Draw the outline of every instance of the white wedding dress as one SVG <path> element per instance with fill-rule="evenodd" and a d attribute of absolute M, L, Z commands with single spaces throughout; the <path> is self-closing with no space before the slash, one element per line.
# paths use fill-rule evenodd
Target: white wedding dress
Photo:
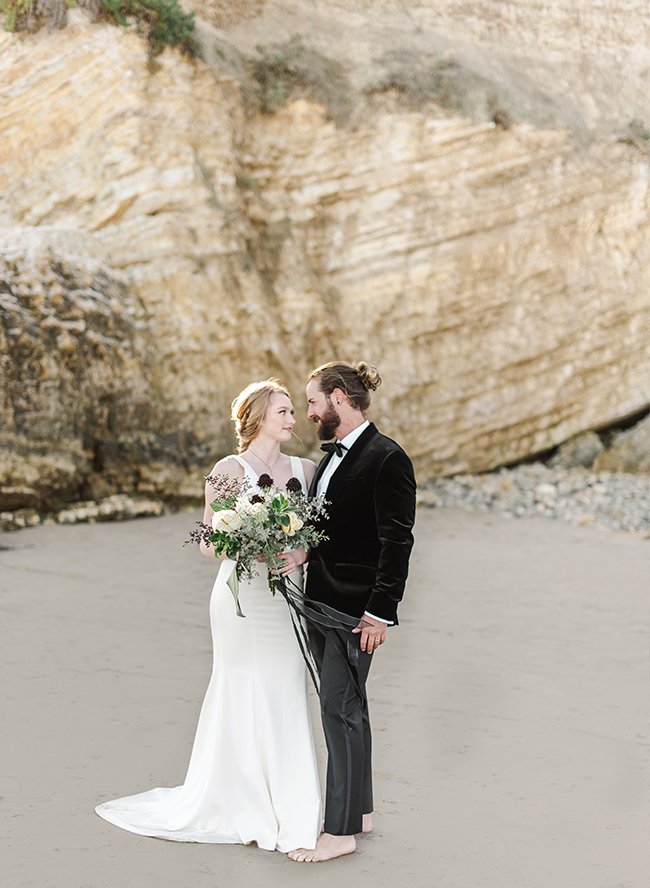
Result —
<path fill-rule="evenodd" d="M 210 620 L 214 651 L 213 670 L 200 715 L 186 779 L 181 787 L 155 789 L 99 805 L 95 810 L 103 819 L 137 834 L 180 841 L 211 843 L 256 843 L 261 849 L 287 852 L 299 847 L 314 848 L 321 828 L 321 800 L 308 700 L 307 672 L 293 629 L 287 603 L 280 594 L 272 597 L 265 574 L 240 585 L 240 601 L 245 618 L 238 617 L 227 580 L 234 568 L 234 561 L 222 560 L 210 601 Z M 292 472 L 307 489 L 300 459 L 292 457 Z M 243 458 L 235 456 L 254 485 L 258 477 Z M 294 582 L 299 582 L 299 570 L 290 575 Z"/>

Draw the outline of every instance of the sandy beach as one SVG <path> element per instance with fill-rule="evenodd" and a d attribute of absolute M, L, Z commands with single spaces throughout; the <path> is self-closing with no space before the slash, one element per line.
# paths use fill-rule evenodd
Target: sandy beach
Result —
<path fill-rule="evenodd" d="M 207 609 L 216 564 L 182 544 L 197 515 L 189 512 L 126 523 L 42 527 L 0 536 L 1 663 L 4 679 L 0 707 L 2 888 L 247 888 L 251 886 L 405 886 L 419 888 L 647 888 L 647 787 L 648 539 L 534 518 L 512 520 L 489 514 L 420 509 L 412 571 L 398 626 L 375 658 L 369 684 L 375 750 L 376 806 L 374 834 L 360 839 L 356 855 L 324 864 L 305 866 L 255 847 L 182 844 L 138 837 L 105 823 L 92 811 L 96 803 L 156 786 L 173 786 L 183 781 L 199 709 L 212 664 Z M 315 733 L 322 764 L 323 746 L 319 724 Z"/>

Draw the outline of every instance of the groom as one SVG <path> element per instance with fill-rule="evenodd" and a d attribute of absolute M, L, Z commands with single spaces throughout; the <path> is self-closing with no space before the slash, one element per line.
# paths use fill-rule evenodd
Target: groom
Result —
<path fill-rule="evenodd" d="M 370 832 L 372 804 L 371 738 L 364 688 L 374 652 L 385 641 L 387 626 L 397 624 L 397 606 L 403 595 L 413 537 L 416 486 L 411 461 L 397 443 L 379 433 L 363 416 L 370 403 L 370 393 L 382 382 L 375 367 L 361 362 L 355 366 L 342 362 L 331 362 L 311 372 L 307 385 L 308 417 L 317 424 L 320 440 L 336 438 L 336 442 L 322 445 L 327 454 L 320 464 L 309 491 L 328 500 L 327 540 L 311 551 L 305 594 L 308 599 L 319 601 L 360 620 L 351 633 L 338 629 L 309 632 L 320 675 L 322 720 L 328 751 L 325 827 L 314 850 L 298 849 L 288 856 L 302 862 L 323 861 L 353 852 L 356 847 L 354 833 Z M 359 662 L 352 671 L 342 652 L 353 643 Z"/>

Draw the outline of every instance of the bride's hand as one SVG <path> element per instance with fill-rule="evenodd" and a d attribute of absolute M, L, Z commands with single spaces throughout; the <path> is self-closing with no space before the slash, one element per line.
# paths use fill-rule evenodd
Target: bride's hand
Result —
<path fill-rule="evenodd" d="M 284 566 L 279 571 L 282 576 L 287 576 L 307 561 L 307 554 L 304 548 L 301 547 L 296 550 L 282 553 L 279 557 L 285 562 Z"/>

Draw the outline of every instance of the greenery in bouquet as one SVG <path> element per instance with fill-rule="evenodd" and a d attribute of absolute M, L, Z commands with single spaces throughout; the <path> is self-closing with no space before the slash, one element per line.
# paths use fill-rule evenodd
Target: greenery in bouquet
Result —
<path fill-rule="evenodd" d="M 256 491 L 247 479 L 233 479 L 222 476 L 208 476 L 206 480 L 214 490 L 215 498 L 210 504 L 213 511 L 211 526 L 198 521 L 199 530 L 191 532 L 189 542 L 212 544 L 216 558 L 223 555 L 236 563 L 227 584 L 233 593 L 238 615 L 243 616 L 238 597 L 240 579 L 248 580 L 257 575 L 262 562 L 267 570 L 270 590 L 275 594 L 279 576 L 278 571 L 284 564 L 280 554 L 291 549 L 313 547 L 327 537 L 315 525 L 326 516 L 326 504 L 323 500 L 305 495 L 299 480 L 295 478 L 288 479 L 286 492 L 277 488 L 269 475 L 263 473 L 258 480 Z"/>

